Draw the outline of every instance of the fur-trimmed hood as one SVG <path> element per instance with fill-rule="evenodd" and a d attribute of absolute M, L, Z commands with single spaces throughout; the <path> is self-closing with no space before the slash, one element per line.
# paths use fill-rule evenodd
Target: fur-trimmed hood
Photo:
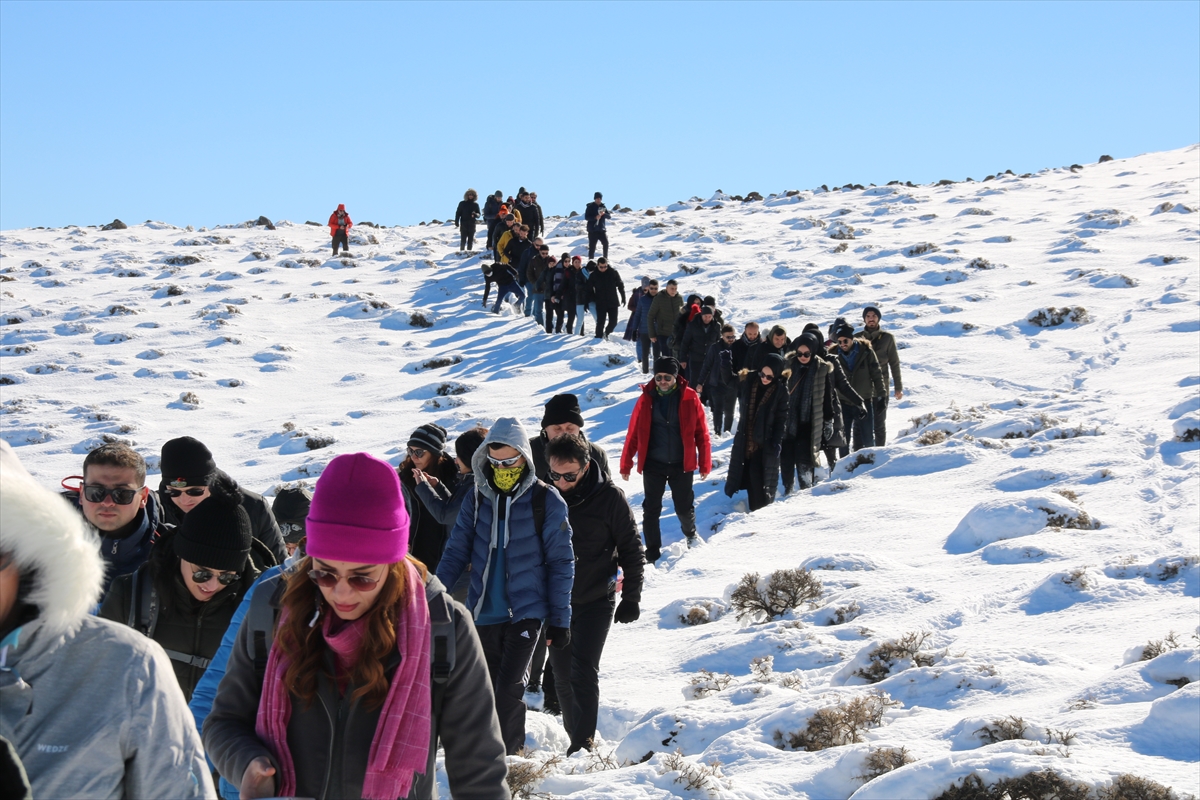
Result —
<path fill-rule="evenodd" d="M 84 619 L 100 600 L 104 576 L 104 563 L 99 551 L 99 540 L 78 512 L 62 496 L 39 485 L 23 467 L 10 445 L 5 440 L 0 442 L 0 550 L 11 555 L 22 577 L 35 573 L 34 581 L 26 601 L 38 608 L 38 618 L 48 635 L 55 636 L 76 631 Z"/>

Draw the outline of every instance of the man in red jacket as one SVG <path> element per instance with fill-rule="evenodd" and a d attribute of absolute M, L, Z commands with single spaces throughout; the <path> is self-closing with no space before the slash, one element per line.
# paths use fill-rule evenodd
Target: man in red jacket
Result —
<path fill-rule="evenodd" d="M 669 483 L 675 512 L 690 547 L 699 543 L 696 528 L 693 483 L 694 474 L 699 470 L 702 481 L 711 473 L 711 445 L 704 412 L 698 395 L 679 375 L 679 362 L 670 356 L 655 360 L 653 381 L 647 383 L 633 410 L 620 462 L 622 480 L 629 480 L 636 452 L 638 471 L 644 476 L 643 531 L 646 544 L 645 559 L 651 564 L 661 557 L 660 519 L 664 489 Z"/>
<path fill-rule="evenodd" d="M 340 244 L 343 249 L 343 255 L 349 256 L 348 231 L 353 224 L 343 204 L 339 204 L 337 210 L 331 214 L 328 223 L 332 238 L 333 257 L 337 257 Z"/>

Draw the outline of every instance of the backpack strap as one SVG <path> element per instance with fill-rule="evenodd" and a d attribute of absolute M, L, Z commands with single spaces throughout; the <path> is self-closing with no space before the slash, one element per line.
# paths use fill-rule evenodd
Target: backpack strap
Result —
<path fill-rule="evenodd" d="M 535 527 L 539 537 L 544 543 L 543 530 L 545 522 L 546 510 L 546 501 L 547 487 L 545 483 L 538 479 L 532 488 L 531 493 L 532 510 Z"/>
<path fill-rule="evenodd" d="M 456 633 L 449 599 L 444 591 L 427 582 L 425 589 L 431 624 L 431 692 L 432 698 L 431 737 L 431 751 L 436 751 L 442 710 L 444 702 L 449 678 L 454 668 L 456 652 Z"/>
<path fill-rule="evenodd" d="M 266 667 L 278 614 L 278 607 L 286 587 L 286 582 L 281 574 L 272 579 L 274 583 L 273 591 L 267 592 L 256 590 L 252 598 L 251 603 L 242 624 L 250 627 L 250 655 L 253 662 L 258 683 L 261 686 L 265 677 Z"/>
<path fill-rule="evenodd" d="M 156 627 L 160 606 L 159 596 L 153 580 L 142 573 L 149 568 L 144 564 L 132 574 L 130 613 L 128 625 L 149 638 L 153 638 Z"/>

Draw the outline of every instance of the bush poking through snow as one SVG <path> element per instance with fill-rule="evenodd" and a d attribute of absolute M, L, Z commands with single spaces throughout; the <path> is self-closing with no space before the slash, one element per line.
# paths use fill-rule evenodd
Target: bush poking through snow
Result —
<path fill-rule="evenodd" d="M 993 744 L 998 742 L 1024 739 L 1028 726 L 1022 718 L 1014 715 L 1010 715 L 1000 719 L 994 719 L 990 724 L 986 725 L 975 731 L 987 744 Z"/>
<path fill-rule="evenodd" d="M 916 760 L 906 748 L 881 747 L 869 750 L 863 766 L 863 773 L 855 777 L 866 783 Z"/>
<path fill-rule="evenodd" d="M 857 618 L 862 611 L 857 601 L 852 601 L 848 605 L 839 607 L 835 609 L 833 614 L 827 623 L 829 625 L 840 625 L 853 620 Z"/>
<path fill-rule="evenodd" d="M 773 680 L 773 656 L 768 655 L 753 658 L 749 665 L 751 674 L 754 680 L 760 683 L 771 683 Z"/>
<path fill-rule="evenodd" d="M 1165 638 L 1161 640 L 1152 640 L 1144 646 L 1140 660 L 1143 661 L 1148 661 L 1164 653 L 1172 651 L 1182 646 L 1182 642 L 1179 641 L 1177 634 L 1171 630 Z"/>
<path fill-rule="evenodd" d="M 927 429 L 917 438 L 916 443 L 922 446 L 926 446 L 945 442 L 949 438 L 946 431 L 938 429 Z"/>
<path fill-rule="evenodd" d="M 315 435 L 307 438 L 305 443 L 308 450 L 313 450 L 320 449 L 331 446 L 337 441 L 334 437 L 326 435 Z"/>
<path fill-rule="evenodd" d="M 689 607 L 685 613 L 680 615 L 680 622 L 689 625 L 696 625 L 705 624 L 720 619 L 725 610 L 723 604 L 709 600 L 702 600 Z"/>
<path fill-rule="evenodd" d="M 1080 591 L 1086 591 L 1092 587 L 1092 582 L 1088 577 L 1086 567 L 1080 567 L 1072 570 L 1060 579 L 1062 583 Z"/>
<path fill-rule="evenodd" d="M 1116 777 L 1110 786 L 1098 788 L 1096 794 L 1098 800 L 1183 800 L 1182 796 L 1175 792 L 1172 788 L 1148 779 L 1135 776 L 1131 774 L 1123 774 Z M 1188 796 L 1194 800 L 1193 795 Z"/>
<path fill-rule="evenodd" d="M 728 673 L 717 674 L 701 668 L 698 675 L 690 679 L 689 688 L 693 699 L 699 699 L 722 691 L 730 686 L 733 682 L 733 676 Z"/>
<path fill-rule="evenodd" d="M 1089 786 L 1065 778 L 1050 770 L 1040 770 L 1015 778 L 1007 778 L 989 785 L 975 773 L 966 776 L 960 784 L 954 784 L 932 800 L 1042 800 L 1049 797 L 1058 800 L 1093 800 Z"/>
<path fill-rule="evenodd" d="M 434 323 L 423 313 L 419 311 L 414 311 L 409 313 L 409 325 L 414 327 L 427 328 L 433 327 Z"/>
<path fill-rule="evenodd" d="M 779 570 L 772 573 L 761 587 L 759 573 L 747 573 L 730 595 L 731 606 L 739 618 L 750 617 L 752 621 L 767 621 L 781 616 L 804 603 L 819 599 L 823 591 L 822 582 L 807 568 Z"/>
<path fill-rule="evenodd" d="M 552 754 L 541 762 L 521 754 L 517 760 L 509 760 L 506 780 L 513 798 L 532 798 L 545 796 L 535 792 L 540 782 L 554 772 L 554 768 L 563 761 L 563 756 L 559 754 Z"/>
<path fill-rule="evenodd" d="M 809 719 L 805 729 L 792 732 L 777 730 L 773 733 L 775 744 L 779 749 L 803 750 L 813 752 L 835 747 L 862 742 L 862 735 L 865 731 L 882 726 L 884 712 L 890 707 L 901 705 L 882 692 L 871 692 L 848 701 L 840 701 L 838 705 L 819 709 Z"/>
<path fill-rule="evenodd" d="M 1040 309 L 1030 315 L 1027 319 L 1031 324 L 1044 328 L 1059 326 L 1068 321 L 1078 324 L 1084 324 L 1090 322 L 1091 318 L 1085 308 L 1078 306 L 1057 308 L 1052 306 L 1044 309 Z"/>
<path fill-rule="evenodd" d="M 688 790 L 695 791 L 704 790 L 710 797 L 717 797 L 727 780 L 721 770 L 722 763 L 716 759 L 704 764 L 698 764 L 687 760 L 682 750 L 677 748 L 674 752 L 665 757 L 659 767 L 659 774 L 664 776 L 673 772 L 678 773 L 673 782 L 682 785 Z"/>
<path fill-rule="evenodd" d="M 913 666 L 925 667 L 933 665 L 934 659 L 931 654 L 921 652 L 920 649 L 930 636 L 929 632 L 914 632 L 905 633 L 898 639 L 882 643 L 868 654 L 869 666 L 855 670 L 852 674 L 863 678 L 872 683 L 877 683 L 888 677 L 895 667 L 907 661 Z"/>

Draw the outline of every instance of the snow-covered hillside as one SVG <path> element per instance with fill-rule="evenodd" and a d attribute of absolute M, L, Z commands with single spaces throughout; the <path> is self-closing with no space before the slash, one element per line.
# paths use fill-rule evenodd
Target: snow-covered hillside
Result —
<path fill-rule="evenodd" d="M 888 444 L 844 459 L 827 481 L 751 515 L 721 492 L 731 439 L 716 440 L 714 475 L 696 488 L 702 547 L 686 550 L 677 524 L 664 520 L 664 558 L 648 570 L 641 620 L 613 628 L 601 668 L 600 757 L 581 754 L 545 765 L 535 790 L 559 797 L 930 798 L 975 771 L 990 781 L 1045 768 L 1098 788 L 1125 772 L 1200 792 L 1200 273 L 1200 145 L 1177 151 L 953 185 L 783 192 L 750 203 L 723 196 L 616 214 L 610 226 L 611 258 L 630 289 L 640 275 L 679 279 L 682 291 L 716 295 L 728 322 L 782 323 L 790 334 L 876 304 L 900 343 L 906 396 L 890 406 Z M 112 437 L 131 441 L 155 468 L 163 441 L 188 433 L 210 445 L 220 466 L 249 488 L 272 494 L 281 481 L 314 480 L 334 454 L 366 450 L 399 463 L 408 432 L 431 420 L 457 432 L 513 414 L 535 432 L 545 399 L 561 391 L 579 394 L 591 436 L 617 457 L 641 378 L 630 343 L 541 333 L 530 319 L 484 312 L 479 257 L 459 257 L 454 227 L 355 228 L 351 259 L 330 260 L 328 229 L 282 222 L 275 231 L 239 225 L 196 231 L 150 222 L 112 231 L 86 228 L 15 230 L 0 234 L 0 433 L 46 486 L 78 472 L 87 450 Z M 824 586 L 819 601 L 767 623 L 737 619 L 729 592 L 745 573 L 811 567 Z M 858 741 L 810 752 L 804 746 L 837 708 L 860 713 Z M 566 738 L 546 714 L 529 714 L 529 769 L 565 750 Z M 551 252 L 587 253 L 583 222 L 580 218 L 548 220 Z M 902 746 L 915 762 L 867 783 L 868 758 Z M 625 487 L 637 510 L 642 499 L 637 475 Z M 1150 642 L 1166 652 L 1141 661 Z M 372 214 L 347 202 L 356 219 Z"/>

